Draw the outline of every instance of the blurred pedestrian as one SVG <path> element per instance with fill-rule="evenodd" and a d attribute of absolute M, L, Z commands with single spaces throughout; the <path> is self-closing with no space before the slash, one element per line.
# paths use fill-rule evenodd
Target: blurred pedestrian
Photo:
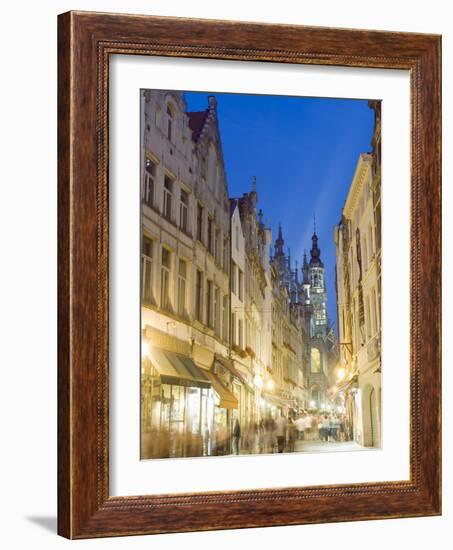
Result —
<path fill-rule="evenodd" d="M 292 416 L 290 418 L 289 416 L 287 423 L 288 445 L 288 452 L 294 452 L 295 450 L 295 444 L 297 437 L 297 427 L 295 422 Z"/>
<path fill-rule="evenodd" d="M 305 425 L 306 421 L 305 419 L 305 415 L 301 415 L 296 421 L 296 425 L 298 434 L 298 439 L 300 440 L 304 440 Z"/>
<path fill-rule="evenodd" d="M 283 453 L 285 447 L 286 441 L 287 424 L 287 420 L 280 411 L 279 416 L 275 422 L 276 426 L 276 433 L 278 453 Z"/>
<path fill-rule="evenodd" d="M 238 455 L 239 453 L 241 430 L 240 425 L 238 420 L 237 417 L 234 421 L 233 427 L 232 438 L 232 453 Z"/>

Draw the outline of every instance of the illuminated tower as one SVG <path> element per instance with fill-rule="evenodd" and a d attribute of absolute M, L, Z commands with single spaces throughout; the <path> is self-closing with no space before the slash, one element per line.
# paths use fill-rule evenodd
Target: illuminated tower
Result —
<path fill-rule="evenodd" d="M 327 335 L 328 328 L 327 313 L 327 293 L 324 272 L 324 265 L 320 257 L 320 250 L 318 246 L 318 238 L 315 230 L 312 237 L 312 247 L 310 252 L 311 258 L 307 270 L 308 278 L 310 285 L 310 298 L 313 313 L 311 319 L 311 324 L 310 329 L 311 333 L 311 337 L 318 337 L 325 339 Z"/>

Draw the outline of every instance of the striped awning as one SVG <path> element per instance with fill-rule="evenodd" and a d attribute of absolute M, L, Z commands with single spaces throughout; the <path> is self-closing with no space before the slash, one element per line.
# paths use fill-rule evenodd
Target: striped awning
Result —
<path fill-rule="evenodd" d="M 205 374 L 189 357 L 159 348 L 153 347 L 149 352 L 149 359 L 160 377 L 162 383 L 193 387 L 210 388 L 212 384 Z"/>

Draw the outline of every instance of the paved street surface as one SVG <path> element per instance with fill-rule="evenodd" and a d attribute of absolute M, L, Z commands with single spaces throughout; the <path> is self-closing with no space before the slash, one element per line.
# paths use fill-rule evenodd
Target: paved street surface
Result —
<path fill-rule="evenodd" d="M 364 450 L 364 448 L 354 441 L 340 442 L 328 442 L 317 440 L 302 440 L 296 442 L 296 452 L 328 452 L 332 451 L 336 452 L 351 451 Z"/>
<path fill-rule="evenodd" d="M 369 450 L 369 448 L 362 447 L 354 441 L 340 442 L 327 442 L 319 440 L 302 440 L 296 442 L 295 452 L 309 452 L 313 453 L 328 452 L 345 452 L 352 451 Z M 240 455 L 259 454 L 258 451 L 251 453 L 247 450 L 240 448 Z M 268 451 L 263 454 L 272 454 L 272 451 Z M 284 453 L 288 453 L 287 448 Z M 276 455 L 276 448 L 274 451 Z"/>

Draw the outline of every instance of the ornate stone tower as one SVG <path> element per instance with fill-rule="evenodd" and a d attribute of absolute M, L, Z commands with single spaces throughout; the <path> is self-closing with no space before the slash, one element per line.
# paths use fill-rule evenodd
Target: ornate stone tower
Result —
<path fill-rule="evenodd" d="M 318 338 L 326 339 L 328 328 L 327 311 L 326 307 L 327 303 L 327 293 L 324 275 L 324 265 L 320 257 L 320 250 L 318 246 L 318 237 L 315 230 L 312 237 L 312 247 L 310 251 L 311 258 L 306 271 L 310 285 L 310 300 L 312 305 L 313 311 L 310 330 L 312 338 Z"/>

